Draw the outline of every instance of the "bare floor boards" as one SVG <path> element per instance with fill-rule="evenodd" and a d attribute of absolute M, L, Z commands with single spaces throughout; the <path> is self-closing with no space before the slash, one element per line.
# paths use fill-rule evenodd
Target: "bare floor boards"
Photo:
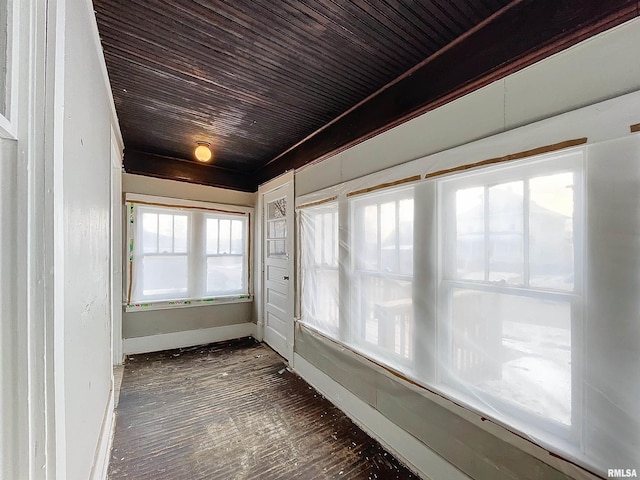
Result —
<path fill-rule="evenodd" d="M 249 339 L 213 345 L 130 357 L 125 367 L 117 413 L 116 428 L 109 470 L 109 479 L 225 479 L 401 479 L 416 478 L 393 457 L 304 381 L 286 369 L 282 359 L 267 347 Z"/>

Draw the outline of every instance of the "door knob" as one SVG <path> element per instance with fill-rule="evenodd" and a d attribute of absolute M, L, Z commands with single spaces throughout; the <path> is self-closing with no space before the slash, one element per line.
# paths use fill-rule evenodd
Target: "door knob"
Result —
<path fill-rule="evenodd" d="M 289 276 L 287 275 L 285 276 L 283 276 L 283 280 L 289 280 Z"/>

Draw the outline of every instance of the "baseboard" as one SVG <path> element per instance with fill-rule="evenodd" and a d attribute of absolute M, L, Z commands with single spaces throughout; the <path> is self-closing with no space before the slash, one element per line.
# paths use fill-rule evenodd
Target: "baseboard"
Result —
<path fill-rule="evenodd" d="M 107 405 L 104 416 L 101 429 L 90 478 L 92 480 L 103 480 L 107 479 L 110 454 L 115 424 L 114 398 L 113 385 Z"/>
<path fill-rule="evenodd" d="M 409 468 L 422 478 L 436 480 L 466 480 L 470 478 L 407 432 L 396 425 L 371 406 L 363 401 L 297 354 L 294 354 L 293 368 L 295 372 L 322 394 L 373 438 L 379 442 Z"/>
<path fill-rule="evenodd" d="M 252 323 L 243 323 L 241 324 L 185 331 L 141 337 L 127 338 L 123 340 L 123 351 L 125 355 L 145 353 L 170 349 L 188 347 L 210 343 L 224 341 L 256 335 L 256 324 Z"/>

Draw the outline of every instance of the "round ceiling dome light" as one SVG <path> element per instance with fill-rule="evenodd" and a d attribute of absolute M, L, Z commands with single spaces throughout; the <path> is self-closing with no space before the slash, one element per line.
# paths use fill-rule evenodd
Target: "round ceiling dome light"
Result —
<path fill-rule="evenodd" d="M 212 158 L 212 153 L 210 148 L 210 144 L 206 142 L 197 142 L 198 145 L 195 150 L 194 153 L 197 160 L 203 162 L 207 162 Z"/>

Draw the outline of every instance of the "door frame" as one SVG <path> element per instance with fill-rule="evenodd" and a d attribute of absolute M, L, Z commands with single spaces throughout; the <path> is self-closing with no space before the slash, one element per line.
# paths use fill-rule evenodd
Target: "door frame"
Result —
<path fill-rule="evenodd" d="M 256 223 L 255 262 L 255 271 L 259 273 L 256 277 L 255 300 L 255 317 L 257 322 L 256 339 L 262 342 L 264 338 L 265 317 L 264 294 L 265 289 L 264 264 L 265 237 L 264 226 L 265 221 L 264 208 L 265 204 L 264 199 L 265 195 L 281 188 L 288 189 L 291 201 L 289 207 L 294 208 L 295 201 L 294 192 L 294 170 L 289 170 L 277 177 L 259 186 L 258 191 Z M 287 238 L 289 253 L 289 267 L 290 277 L 288 295 L 289 309 L 291 316 L 287 330 L 288 359 L 291 364 L 293 360 L 294 331 L 295 284 L 296 280 L 295 263 L 295 214 L 288 232 Z"/>

